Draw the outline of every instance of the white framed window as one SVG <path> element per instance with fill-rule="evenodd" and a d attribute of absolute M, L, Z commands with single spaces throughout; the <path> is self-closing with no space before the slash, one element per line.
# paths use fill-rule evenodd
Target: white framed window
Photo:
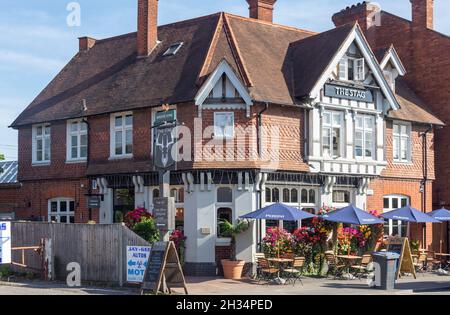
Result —
<path fill-rule="evenodd" d="M 351 81 L 364 81 L 365 77 L 365 62 L 364 58 L 353 58 L 345 56 L 340 61 L 338 67 L 338 75 L 340 80 Z"/>
<path fill-rule="evenodd" d="M 73 199 L 67 198 L 55 198 L 48 201 L 48 222 L 61 223 L 65 223 L 69 224 L 71 223 L 75 223 L 75 203 Z"/>
<path fill-rule="evenodd" d="M 131 157 L 133 152 L 133 114 L 130 112 L 125 113 L 115 114 L 111 115 L 111 157 Z"/>
<path fill-rule="evenodd" d="M 375 117 L 371 115 L 364 115 L 358 114 L 355 118 L 355 140 L 354 144 L 355 148 L 355 157 L 360 158 L 374 158 L 375 148 Z"/>
<path fill-rule="evenodd" d="M 214 137 L 217 138 L 233 138 L 234 136 L 234 113 L 232 112 L 215 112 L 214 115 Z"/>
<path fill-rule="evenodd" d="M 411 124 L 407 123 L 399 122 L 394 122 L 393 127 L 393 157 L 394 161 L 399 162 L 411 162 Z"/>
<path fill-rule="evenodd" d="M 51 159 L 51 129 L 50 124 L 40 124 L 32 126 L 32 138 L 33 136 L 32 147 L 33 151 L 32 154 L 32 158 L 33 164 L 45 164 L 50 163 Z"/>
<path fill-rule="evenodd" d="M 388 195 L 383 197 L 383 213 L 387 212 L 410 205 L 410 198 L 406 196 L 402 195 Z M 405 222 L 394 220 L 385 220 L 384 233 L 385 237 L 392 236 L 396 236 L 407 237 L 408 233 L 408 224 Z"/>
<path fill-rule="evenodd" d="M 88 136 L 88 129 L 86 123 L 80 119 L 81 120 L 71 120 L 67 122 L 67 161 L 85 161 L 87 158 Z"/>
<path fill-rule="evenodd" d="M 343 149 L 343 143 L 345 132 L 344 124 L 343 119 L 343 112 L 337 111 L 327 111 L 329 110 L 323 112 L 322 121 L 322 153 L 326 156 L 335 158 L 344 156 L 342 153 Z"/>

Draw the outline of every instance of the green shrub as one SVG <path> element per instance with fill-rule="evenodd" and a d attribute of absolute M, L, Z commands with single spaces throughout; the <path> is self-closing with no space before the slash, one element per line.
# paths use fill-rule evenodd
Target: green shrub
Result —
<path fill-rule="evenodd" d="M 152 244 L 159 241 L 160 237 L 159 231 L 158 230 L 156 226 L 155 220 L 152 218 L 143 218 L 140 222 L 135 224 L 132 228 L 133 231 L 147 241 Z"/>
<path fill-rule="evenodd" d="M 10 267 L 6 265 L 2 265 L 4 266 L 0 266 L 0 278 L 7 277 L 11 275 L 12 273 Z"/>

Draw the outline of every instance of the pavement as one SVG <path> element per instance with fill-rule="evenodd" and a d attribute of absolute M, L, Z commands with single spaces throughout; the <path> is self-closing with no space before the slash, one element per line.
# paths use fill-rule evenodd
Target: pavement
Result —
<path fill-rule="evenodd" d="M 407 277 L 399 280 L 394 291 L 385 291 L 369 288 L 365 279 L 359 280 L 337 280 L 310 278 L 303 278 L 303 286 L 298 282 L 294 287 L 292 284 L 282 285 L 258 283 L 250 279 L 244 279 L 240 281 L 227 280 L 222 278 L 186 278 L 188 290 L 191 295 L 220 295 L 224 296 L 229 295 L 255 296 L 262 295 L 410 295 L 415 294 L 426 295 L 431 294 L 450 295 L 450 276 L 442 276 L 431 274 L 423 276 L 419 274 L 417 278 Z M 95 287 L 88 286 L 79 288 L 70 288 L 61 283 L 33 281 L 17 283 L 7 282 L 0 282 L 0 295 L 134 295 L 139 294 L 139 290 L 134 288 L 117 288 Z"/>
<path fill-rule="evenodd" d="M 258 284 L 255 280 L 246 279 L 238 281 L 214 278 L 187 278 L 189 293 L 195 295 L 301 295 L 400 295 L 423 294 L 435 294 L 450 295 L 450 276 L 441 276 L 433 274 L 423 276 L 419 274 L 417 278 L 407 277 L 398 280 L 395 291 L 384 291 L 368 287 L 367 279 L 357 280 L 336 280 L 312 278 L 303 278 L 303 286 L 298 281 L 294 287 L 292 284 L 285 285 L 269 284 Z"/>

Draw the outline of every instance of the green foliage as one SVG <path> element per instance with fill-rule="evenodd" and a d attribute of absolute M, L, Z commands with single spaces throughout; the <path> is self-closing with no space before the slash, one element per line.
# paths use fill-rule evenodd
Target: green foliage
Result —
<path fill-rule="evenodd" d="M 0 266 L 0 278 L 7 277 L 11 275 L 12 273 L 10 267 L 6 265 L 2 265 L 4 266 Z"/>
<path fill-rule="evenodd" d="M 155 220 L 152 218 L 143 218 L 140 222 L 135 224 L 132 228 L 133 231 L 147 241 L 152 244 L 160 240 L 160 234 L 156 226 Z"/>
<path fill-rule="evenodd" d="M 236 261 L 237 261 L 236 254 L 236 238 L 239 234 L 244 232 L 249 229 L 249 225 L 248 221 L 244 220 L 238 220 L 236 224 L 237 225 L 234 225 L 230 222 L 226 220 L 223 220 L 219 221 L 219 228 L 222 236 L 231 238 L 231 251 L 232 255 L 231 260 Z"/>
<path fill-rule="evenodd" d="M 5 160 L 5 158 L 4 154 L 0 154 L 0 161 Z"/>

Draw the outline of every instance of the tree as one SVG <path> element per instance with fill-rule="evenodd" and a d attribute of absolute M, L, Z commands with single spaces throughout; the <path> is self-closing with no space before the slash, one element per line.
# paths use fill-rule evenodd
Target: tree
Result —
<path fill-rule="evenodd" d="M 4 154 L 0 154 L 0 161 L 5 160 L 5 158 Z"/>

